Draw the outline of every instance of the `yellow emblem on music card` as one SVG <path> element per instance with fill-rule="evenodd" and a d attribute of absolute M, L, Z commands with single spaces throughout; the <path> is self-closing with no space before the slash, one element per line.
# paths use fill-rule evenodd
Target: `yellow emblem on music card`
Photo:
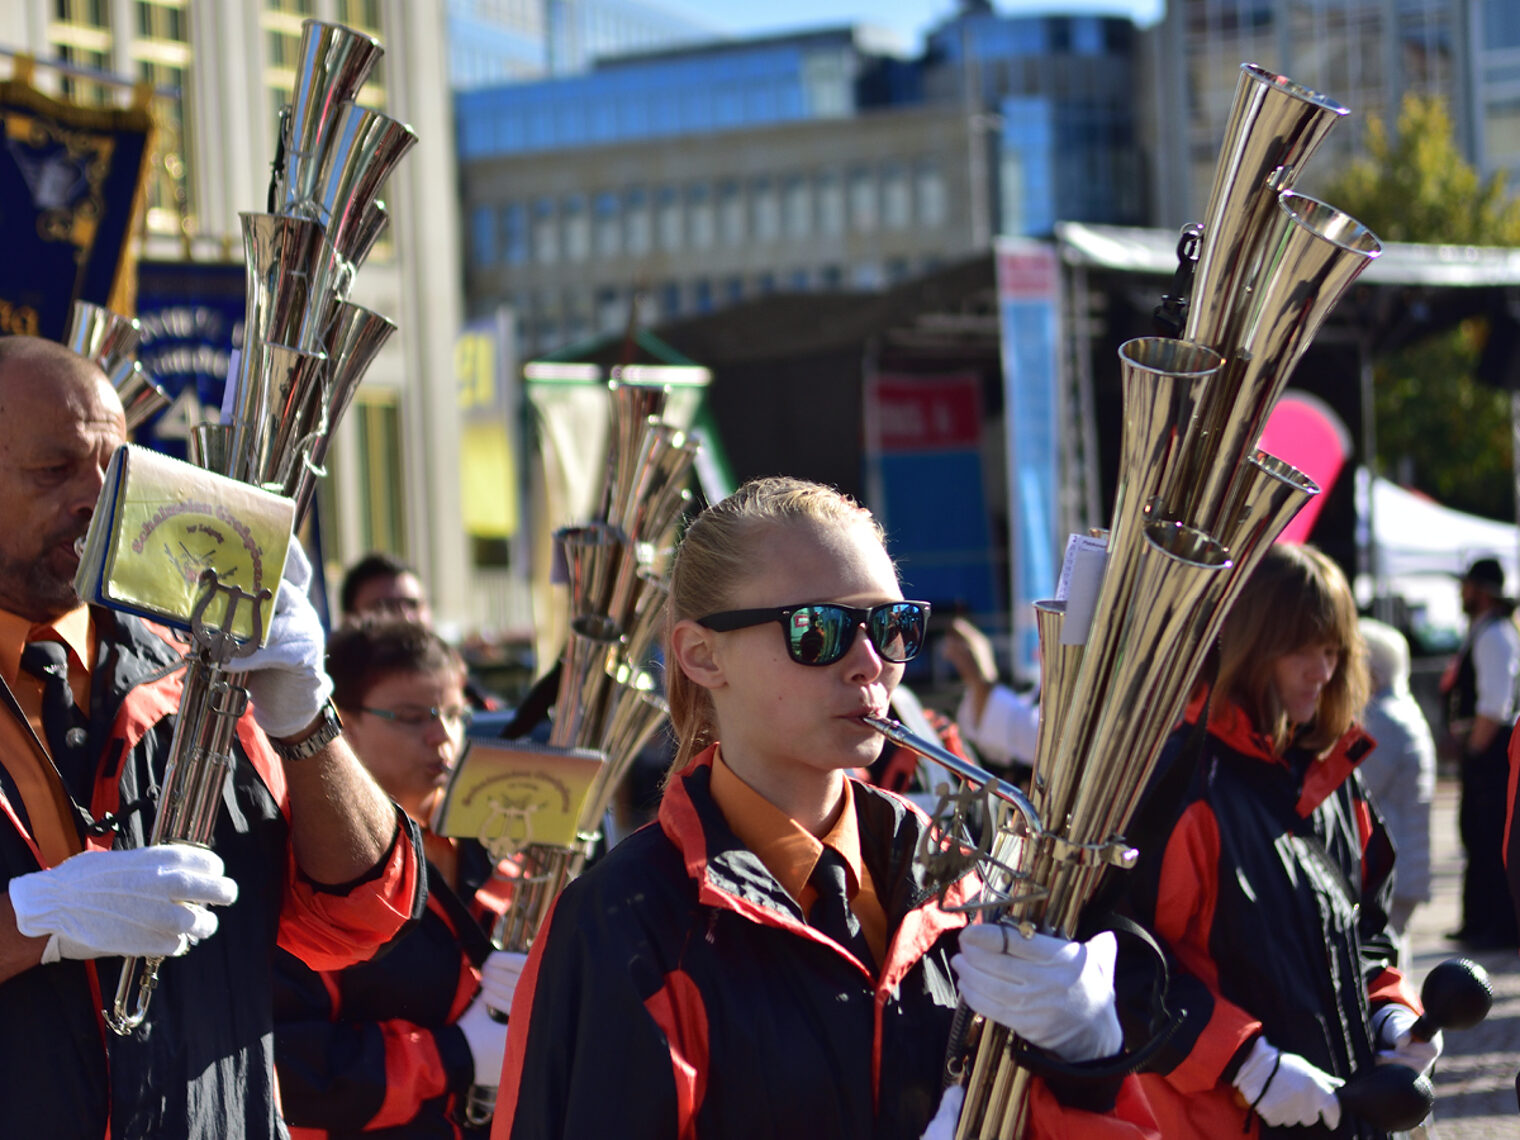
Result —
<path fill-rule="evenodd" d="M 581 813 L 592 788 L 607 762 L 603 753 L 594 750 L 557 748 L 525 741 L 470 738 L 433 815 L 432 830 L 440 836 L 477 839 L 499 860 L 535 844 L 571 848 L 578 838 Z"/>
<path fill-rule="evenodd" d="M 113 455 L 87 537 L 75 585 L 83 600 L 138 614 L 186 631 L 207 587 L 206 571 L 213 571 L 220 594 L 200 615 L 201 622 L 243 641 L 264 639 L 289 546 L 294 518 L 294 501 L 137 445 L 126 444 Z"/>

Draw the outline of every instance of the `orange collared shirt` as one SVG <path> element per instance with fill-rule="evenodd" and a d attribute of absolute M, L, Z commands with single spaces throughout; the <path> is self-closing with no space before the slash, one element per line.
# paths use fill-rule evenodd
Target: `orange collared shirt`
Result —
<path fill-rule="evenodd" d="M 713 799 L 738 839 L 754 853 L 807 914 L 817 894 L 807 882 L 825 845 L 834 849 L 846 863 L 850 904 L 878 966 L 885 960 L 889 932 L 888 920 L 869 872 L 861 857 L 858 827 L 850 779 L 845 781 L 844 806 L 833 828 L 819 840 L 748 785 L 723 762 L 720 747 L 713 760 L 710 789 Z"/>
<path fill-rule="evenodd" d="M 95 647 L 93 624 L 87 606 L 81 606 L 52 622 L 39 625 L 0 608 L 0 674 L 11 688 L 31 725 L 31 734 L 8 713 L 0 714 L 0 761 L 17 786 L 45 867 L 53 866 L 82 849 L 71 806 L 54 769 L 38 751 L 39 743 L 45 752 L 46 744 L 41 719 L 43 681 L 20 669 L 20 655 L 27 641 L 49 639 L 63 642 L 68 649 L 70 681 L 78 705 L 87 711 Z"/>

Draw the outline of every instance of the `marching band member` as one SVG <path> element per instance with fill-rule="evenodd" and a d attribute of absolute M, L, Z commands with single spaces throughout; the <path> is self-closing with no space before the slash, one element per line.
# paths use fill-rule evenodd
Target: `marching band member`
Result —
<path fill-rule="evenodd" d="M 524 956 L 490 949 L 489 928 L 504 904 L 505 879 L 493 877 L 494 863 L 479 842 L 450 840 L 423 830 L 429 888 L 426 913 L 379 959 L 320 974 L 285 952 L 278 957 L 275 995 L 276 1055 L 283 1106 L 294 1140 L 346 1137 L 483 1137 L 486 1129 L 461 1125 L 466 1092 L 473 1084 L 495 1086 L 500 1076 L 506 1028 L 489 1010 L 508 1011 Z M 382 620 L 341 626 L 329 639 L 327 667 L 348 735 L 360 759 L 399 806 L 424 827 L 461 751 L 469 712 L 464 692 L 465 665 L 458 653 L 425 625 L 410 621 Z"/>
<path fill-rule="evenodd" d="M 1313 547 L 1275 546 L 1267 553 L 1223 625 L 1214 687 L 1196 696 L 1166 750 L 1132 836 L 1143 854 L 1125 895 L 1177 960 L 1168 1004 L 1188 1015 L 1164 1048 L 1159 1072 L 1140 1078 L 1167 1138 L 1383 1136 L 1343 1111 L 1334 1091 L 1350 1077 L 1380 1061 L 1428 1070 L 1440 1050 L 1440 1034 L 1425 1044 L 1410 1039 L 1418 1005 L 1400 973 L 1386 921 L 1394 850 L 1355 770 L 1374 743 L 1354 722 L 1368 694 L 1367 666 L 1351 590 L 1337 565 Z"/>
<path fill-rule="evenodd" d="M 241 1140 L 284 1135 L 276 1113 L 270 967 L 276 942 L 317 968 L 336 968 L 371 956 L 411 918 L 423 899 L 416 833 L 359 764 L 330 714 L 321 667 L 323 632 L 304 591 L 311 567 L 293 545 L 264 648 L 241 662 L 253 708 L 238 724 L 235 763 L 218 817 L 212 851 L 181 844 L 148 845 L 176 722 L 183 647 L 135 617 L 82 605 L 73 585 L 79 558 L 74 544 L 87 530 L 111 455 L 126 437 L 122 406 L 101 369 L 60 345 L 31 337 L 0 337 L 0 665 L 11 699 L 0 720 L 0 867 L 8 889 L 0 901 L 0 1101 L 8 1134 L 74 1140 L 129 1137 Z M 122 955 L 169 958 L 143 1027 L 127 1036 L 113 1036 L 102 1021 L 103 996 L 115 993 Z"/>
<path fill-rule="evenodd" d="M 668 698 L 680 748 L 655 822 L 632 835 L 564 890 L 535 942 L 514 1005 L 493 1138 L 861 1137 L 918 1139 L 932 1120 L 939 1134 L 954 1122 L 959 1096 L 941 1096 L 945 1051 L 958 998 L 1069 1062 L 1105 1058 L 1123 1046 L 1113 990 L 1113 937 L 1080 944 L 990 925 L 967 928 L 967 913 L 942 909 L 914 858 L 929 821 L 906 801 L 845 776 L 875 760 L 884 740 L 859 718 L 881 713 L 924 637 L 927 605 L 904 600 L 881 530 L 868 512 L 831 489 L 789 478 L 754 481 L 698 516 L 674 560 L 668 620 Z M 1033 1108 L 1037 1136 L 1153 1136 L 1143 1101 L 1132 1078 L 1093 1089 L 1086 1107 L 1066 1107 L 1038 1080 Z M 952 904 L 976 894 L 974 874 L 950 890 Z"/>

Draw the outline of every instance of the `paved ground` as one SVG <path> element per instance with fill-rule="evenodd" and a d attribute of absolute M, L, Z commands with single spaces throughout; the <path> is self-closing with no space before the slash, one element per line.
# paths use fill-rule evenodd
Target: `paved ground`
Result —
<path fill-rule="evenodd" d="M 1520 955 L 1509 952 L 1468 955 L 1487 968 L 1495 989 L 1494 1007 L 1485 1022 L 1473 1029 L 1445 1035 L 1445 1053 L 1437 1065 L 1434 1082 L 1438 1101 L 1427 1133 L 1431 1140 L 1500 1140 L 1520 1137 L 1520 1114 L 1517 1110 L 1516 1075 L 1520 1067 Z M 1420 982 L 1431 966 L 1463 952 L 1442 935 L 1458 926 L 1462 856 L 1456 833 L 1456 783 L 1444 779 L 1439 783 L 1433 821 L 1433 901 L 1417 909 L 1411 921 L 1410 937 L 1415 979 Z"/>

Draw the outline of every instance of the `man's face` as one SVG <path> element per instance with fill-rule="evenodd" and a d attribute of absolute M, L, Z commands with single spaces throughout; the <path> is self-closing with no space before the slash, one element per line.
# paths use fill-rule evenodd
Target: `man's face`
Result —
<path fill-rule="evenodd" d="M 111 454 L 125 441 L 125 422 L 119 401 L 102 373 L 81 361 L 73 367 L 48 361 L 13 360 L 0 367 L 0 606 L 34 621 L 48 621 L 79 605 L 73 582 L 79 559 L 74 545 L 87 531 Z"/>
<path fill-rule="evenodd" d="M 391 577 L 374 578 L 364 583 L 355 595 L 352 611 L 357 615 L 382 615 L 427 625 L 431 623 L 431 611 L 420 581 L 415 575 L 408 572 Z"/>

